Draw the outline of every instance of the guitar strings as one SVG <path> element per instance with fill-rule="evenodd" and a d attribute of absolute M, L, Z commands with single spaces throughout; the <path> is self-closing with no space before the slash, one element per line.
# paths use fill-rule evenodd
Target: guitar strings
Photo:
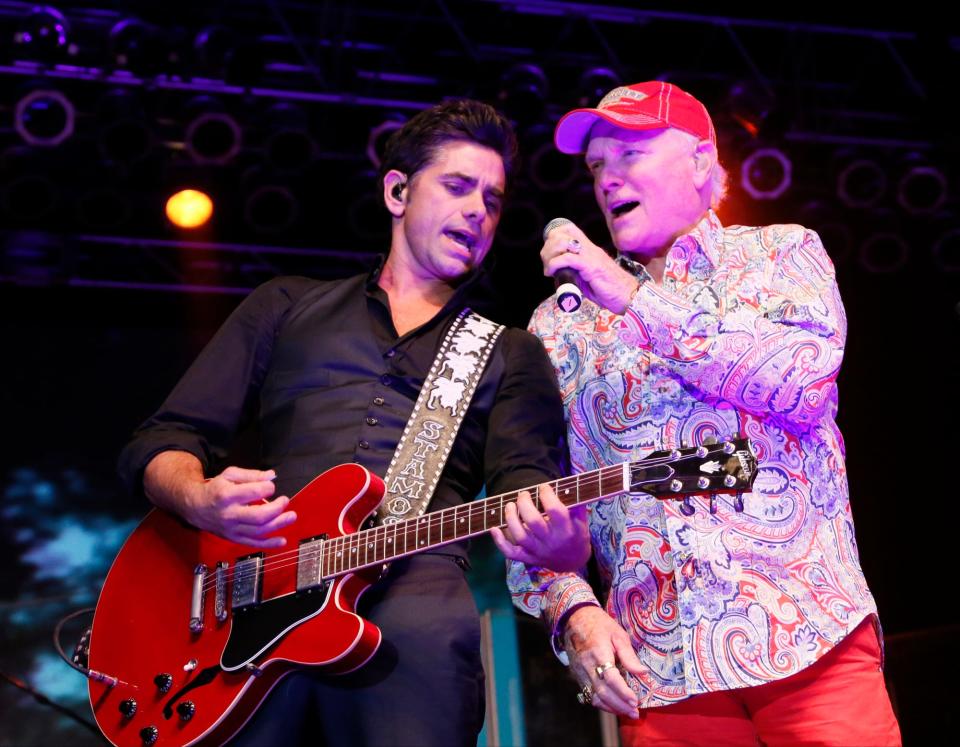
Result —
<path fill-rule="evenodd" d="M 503 510 L 506 504 L 517 502 L 520 490 L 488 498 L 484 500 L 447 508 L 390 525 L 382 525 L 322 541 L 317 548 L 303 552 L 300 547 L 265 557 L 261 566 L 262 574 L 282 570 L 306 561 L 319 559 L 322 569 L 326 560 L 327 572 L 320 575 L 337 575 L 387 561 L 396 556 L 407 554 L 409 546 L 413 545 L 413 551 L 421 545 L 416 541 L 426 528 L 428 537 L 436 529 L 442 529 L 449 524 L 454 532 L 451 542 L 471 534 L 485 532 L 494 525 L 486 525 L 486 515 L 491 512 L 498 515 L 500 522 L 496 526 L 503 526 Z M 582 494 L 584 486 L 594 482 L 599 485 L 605 471 L 621 472 L 621 467 L 607 467 L 590 473 L 562 478 L 549 483 L 557 493 L 575 488 Z M 389 538 L 394 547 L 403 543 L 403 552 L 388 551 L 381 559 L 365 560 L 357 566 L 349 556 Z M 483 520 L 484 526 L 476 532 L 470 531 L 462 535 L 456 535 L 457 518 L 471 528 L 476 520 Z M 216 569 L 208 572 L 209 579 L 204 583 L 203 592 L 217 588 Z M 238 571 L 235 564 L 222 574 L 223 582 L 232 580 Z M 536 507 L 541 508 L 538 488 L 531 489 Z"/>
<path fill-rule="evenodd" d="M 318 548 L 303 552 L 301 547 L 265 557 L 260 567 L 261 574 L 278 572 L 306 561 L 319 560 L 321 578 L 332 577 L 379 564 L 412 552 L 423 544 L 415 544 L 413 551 L 408 551 L 411 528 L 415 541 L 426 524 L 428 538 L 432 528 L 438 528 L 442 531 L 446 522 L 454 523 L 454 535 L 450 542 L 474 534 L 484 533 L 493 527 L 486 525 L 486 518 L 482 529 L 461 535 L 455 534 L 456 519 L 465 520 L 470 528 L 474 518 L 482 518 L 489 512 L 496 513 L 499 509 L 499 527 L 503 526 L 503 509 L 507 503 L 516 503 L 520 490 L 445 509 L 405 520 L 392 525 L 382 525 L 321 541 Z M 616 465 L 562 478 L 548 482 L 557 494 L 567 494 L 571 488 L 576 491 L 574 500 L 564 505 L 576 505 L 598 499 L 602 492 L 581 498 L 584 487 L 595 485 L 600 489 L 605 478 L 616 477 L 622 473 L 623 465 Z M 689 454 L 671 455 L 639 461 L 631 466 L 645 469 L 702 457 L 693 452 Z M 376 545 L 383 542 L 392 531 L 391 541 L 395 549 L 398 534 L 403 538 L 404 552 L 384 553 L 381 558 L 376 558 Z M 361 549 L 361 545 L 374 546 L 374 559 L 357 564 L 349 557 Z M 209 571 L 202 588 L 204 593 L 216 588 L 218 582 L 216 569 Z M 230 582 L 238 572 L 235 564 L 221 574 L 222 583 Z M 538 487 L 531 487 L 529 491 L 538 510 L 542 508 Z M 644 484 L 662 482 L 669 477 L 647 480 Z"/>

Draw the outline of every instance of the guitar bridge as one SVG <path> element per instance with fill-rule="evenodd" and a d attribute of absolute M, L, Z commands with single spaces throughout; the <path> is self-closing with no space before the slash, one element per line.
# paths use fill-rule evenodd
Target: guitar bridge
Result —
<path fill-rule="evenodd" d="M 192 633 L 198 633 L 203 630 L 204 604 L 204 588 L 208 570 L 206 564 L 199 564 L 194 568 L 193 577 L 190 613 L 189 628 Z"/>

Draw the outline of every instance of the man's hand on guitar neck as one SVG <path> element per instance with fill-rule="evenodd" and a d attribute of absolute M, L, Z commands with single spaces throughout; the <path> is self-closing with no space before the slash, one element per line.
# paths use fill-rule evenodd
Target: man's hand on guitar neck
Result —
<path fill-rule="evenodd" d="M 145 494 L 157 506 L 173 512 L 195 527 L 215 534 L 228 540 L 258 548 L 275 548 L 285 546 L 286 539 L 267 536 L 293 523 L 297 517 L 295 512 L 286 510 L 291 499 L 285 495 L 268 502 L 275 490 L 275 472 L 246 469 L 230 466 L 218 475 L 208 479 L 204 477 L 201 463 L 194 455 L 182 451 L 166 451 L 155 456 L 146 467 L 143 481 Z"/>
<path fill-rule="evenodd" d="M 561 572 L 578 571 L 586 565 L 591 553 L 591 547 L 585 506 L 579 506 L 569 509 L 556 495 L 548 482 L 538 486 L 539 497 L 544 513 L 538 510 L 529 491 L 521 491 L 515 504 L 509 501 L 504 508 L 505 529 L 493 528 L 491 532 L 492 539 L 500 551 L 509 559 Z"/>

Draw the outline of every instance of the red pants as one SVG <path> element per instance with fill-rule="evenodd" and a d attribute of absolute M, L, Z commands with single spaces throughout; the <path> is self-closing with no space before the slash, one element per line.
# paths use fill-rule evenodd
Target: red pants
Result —
<path fill-rule="evenodd" d="M 699 744 L 714 747 L 794 747 L 818 745 L 841 747 L 884 747 L 901 745 L 899 726 L 893 713 L 881 670 L 881 653 L 872 618 L 868 618 L 837 646 L 812 665 L 792 676 L 760 686 L 698 695 L 670 706 L 640 710 L 640 720 L 619 719 L 623 747 L 692 747 Z"/>

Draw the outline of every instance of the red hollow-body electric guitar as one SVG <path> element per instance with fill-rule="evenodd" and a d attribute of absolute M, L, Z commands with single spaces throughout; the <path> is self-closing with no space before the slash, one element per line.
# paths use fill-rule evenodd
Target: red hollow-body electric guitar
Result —
<path fill-rule="evenodd" d="M 358 598 L 378 577 L 386 562 L 503 527 L 503 506 L 516 500 L 517 493 L 498 495 L 388 525 L 359 529 L 380 503 L 384 490 L 383 482 L 360 465 L 346 463 L 316 477 L 293 498 L 299 519 L 280 533 L 289 541 L 284 549 L 256 551 L 192 527 L 165 511 L 153 509 L 126 541 L 108 573 L 96 610 L 89 648 L 89 695 L 97 723 L 108 740 L 118 747 L 220 745 L 239 730 L 281 678 L 300 666 L 318 667 L 331 675 L 359 668 L 375 653 L 382 637 L 378 628 L 355 613 Z M 645 459 L 564 478 L 551 483 L 563 503 L 573 506 L 628 492 L 645 492 L 667 499 L 694 493 L 740 492 L 749 490 L 756 473 L 756 460 L 746 440 L 655 453 Z"/>

